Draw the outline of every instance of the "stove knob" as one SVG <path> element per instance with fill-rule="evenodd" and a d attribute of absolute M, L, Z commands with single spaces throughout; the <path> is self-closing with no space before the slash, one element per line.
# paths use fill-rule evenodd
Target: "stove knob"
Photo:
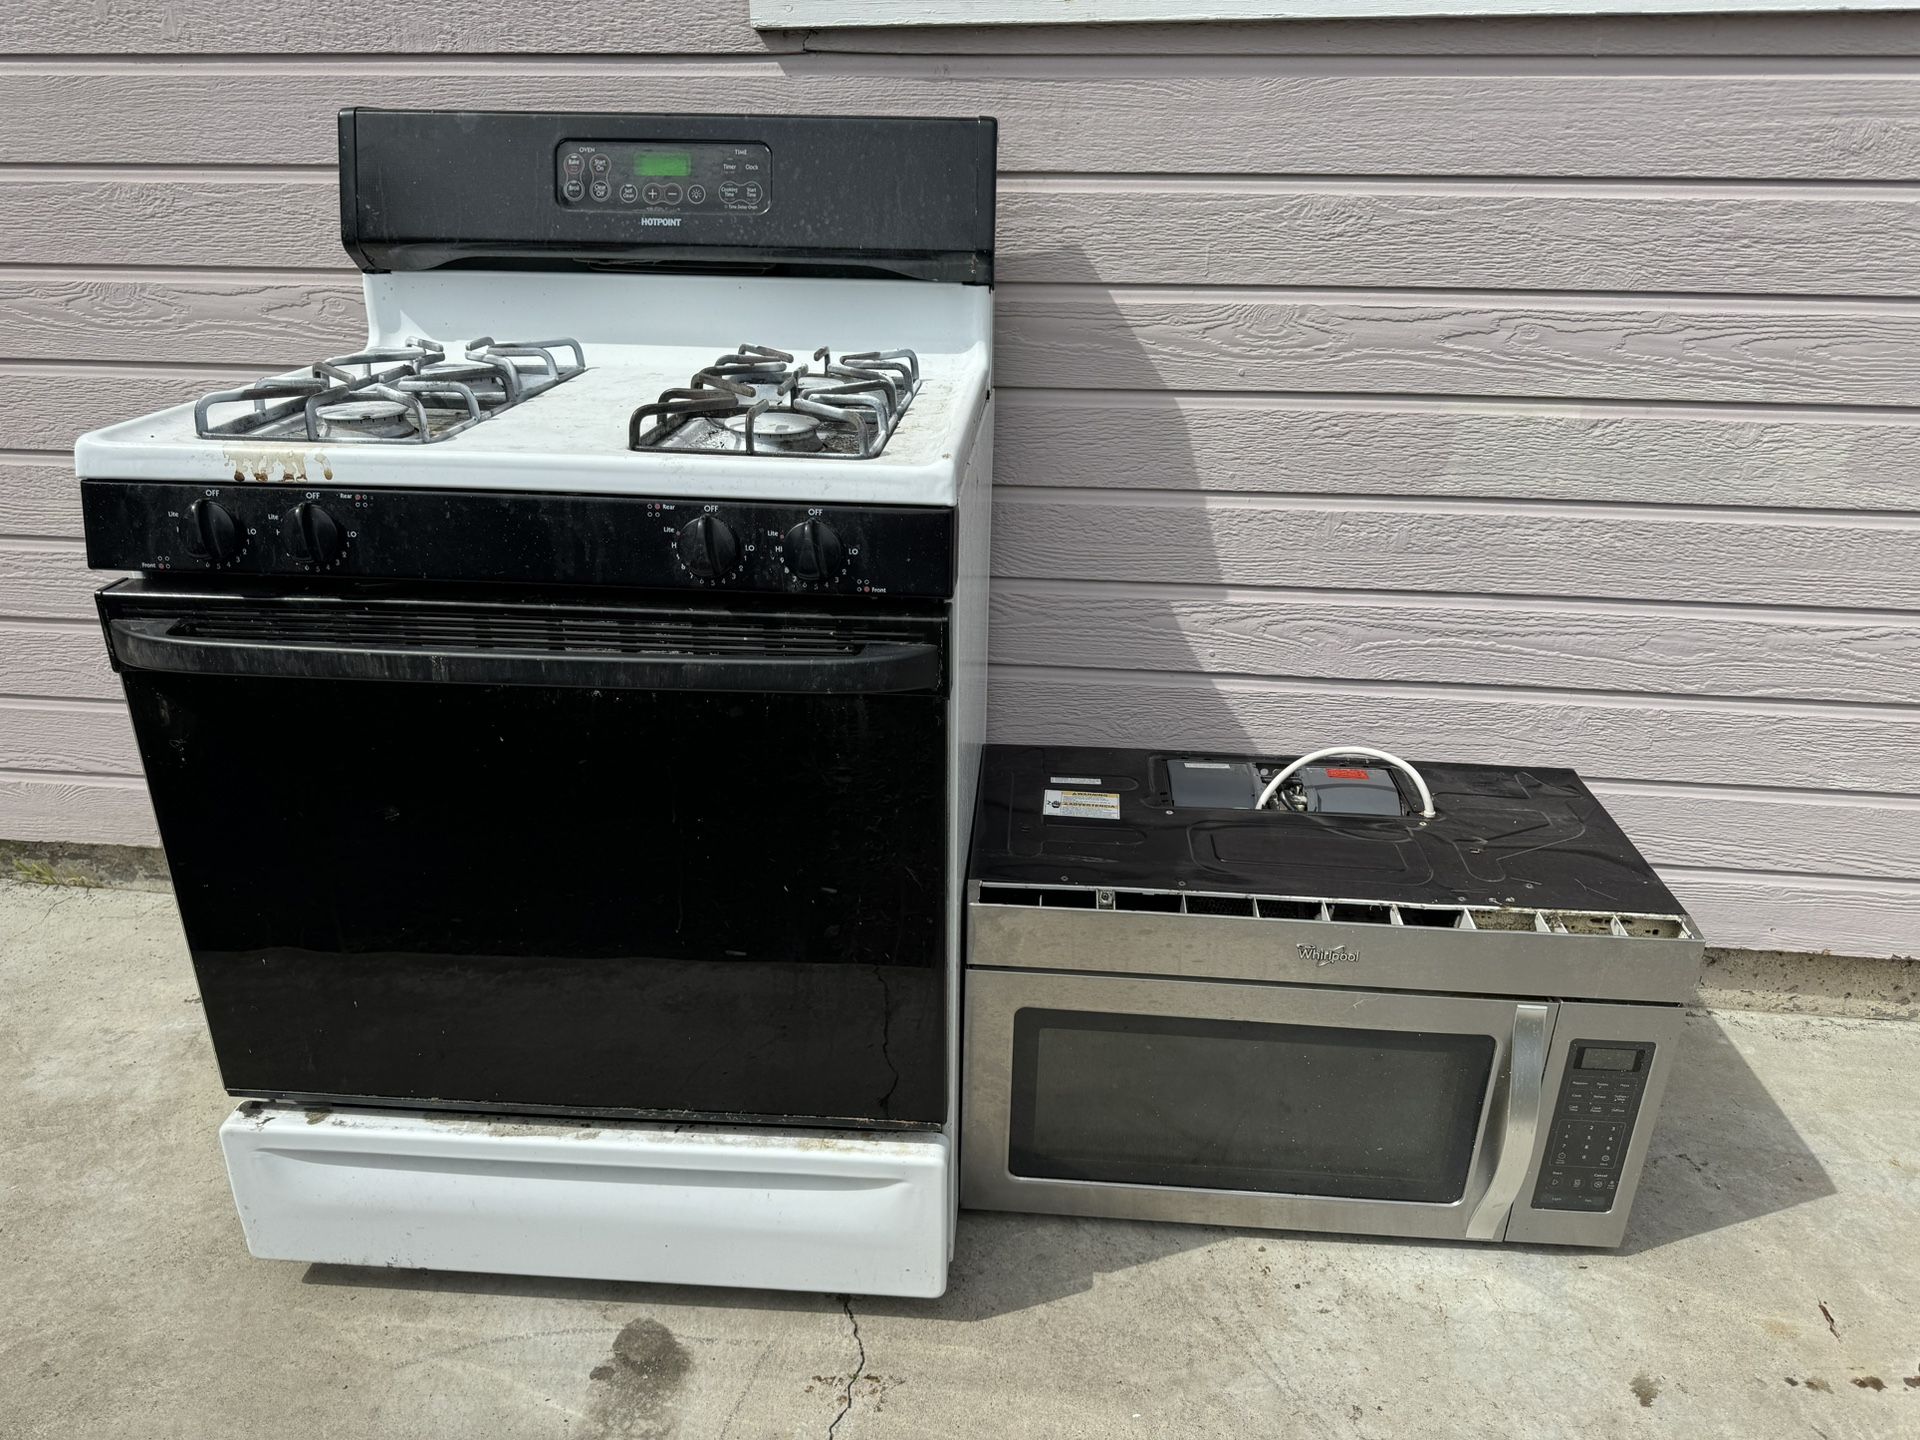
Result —
<path fill-rule="evenodd" d="M 293 507 L 286 517 L 283 530 L 287 548 L 297 561 L 318 568 L 330 566 L 343 555 L 346 547 L 344 531 L 332 515 L 318 504 L 303 502 Z"/>
<path fill-rule="evenodd" d="M 677 538 L 677 550 L 682 561 L 695 576 L 709 580 L 721 579 L 732 572 L 739 558 L 738 542 L 732 530 L 720 519 L 709 514 L 699 516 L 682 527 Z"/>
<path fill-rule="evenodd" d="M 802 580 L 819 580 L 839 574 L 845 560 L 844 546 L 835 532 L 823 520 L 809 519 L 791 528 L 784 537 L 783 549 L 786 565 L 791 573 Z"/>
<path fill-rule="evenodd" d="M 237 558 L 245 548 L 245 534 L 239 523 L 225 507 L 210 499 L 199 499 L 192 505 L 190 513 L 190 531 L 186 541 L 190 555 L 216 564 L 226 564 Z"/>

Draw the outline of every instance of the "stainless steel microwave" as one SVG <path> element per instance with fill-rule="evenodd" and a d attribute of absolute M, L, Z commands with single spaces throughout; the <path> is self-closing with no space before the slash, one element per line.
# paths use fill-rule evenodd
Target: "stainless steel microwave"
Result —
<path fill-rule="evenodd" d="M 1179 806 L 1150 753 L 991 748 L 986 762 L 969 901 L 961 1203 L 972 1207 L 1399 1236 L 1609 1246 L 1621 1243 L 1702 954 L 1697 929 L 1574 775 L 1426 766 L 1437 815 L 1330 817 Z M 1080 814 L 1060 818 L 1044 795 L 1072 781 Z"/>

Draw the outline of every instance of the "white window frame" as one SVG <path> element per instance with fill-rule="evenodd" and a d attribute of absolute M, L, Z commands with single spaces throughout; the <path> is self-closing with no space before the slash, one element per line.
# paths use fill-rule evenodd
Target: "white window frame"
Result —
<path fill-rule="evenodd" d="M 1366 18 L 1412 18 L 1518 16 L 1585 16 L 1611 14 L 1762 13 L 1911 9 L 1919 0 L 1707 0 L 750 0 L 751 23 L 761 29 L 911 26 L 1092 24 Z"/>

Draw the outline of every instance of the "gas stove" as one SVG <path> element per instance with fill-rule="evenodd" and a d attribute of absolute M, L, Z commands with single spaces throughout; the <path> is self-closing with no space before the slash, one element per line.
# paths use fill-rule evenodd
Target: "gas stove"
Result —
<path fill-rule="evenodd" d="M 245 485 L 326 485 L 341 491 L 400 487 L 662 497 L 804 499 L 888 506 L 958 504 L 961 470 L 976 441 L 989 390 L 991 292 L 987 287 L 850 276 L 434 270 L 364 276 L 370 332 L 362 350 L 90 433 L 75 445 L 82 477 Z M 95 560 L 104 567 L 141 569 L 152 556 L 125 552 Z M 489 341 L 472 336 L 536 336 L 532 342 Z"/>
<path fill-rule="evenodd" d="M 960 897 L 983 718 L 990 469 L 994 128 L 991 120 L 348 112 L 339 121 L 344 242 L 363 272 L 368 334 L 359 348 L 83 435 L 74 447 L 91 565 L 137 574 L 100 592 L 102 630 L 125 687 L 225 1085 L 246 1102 L 221 1132 L 250 1248 L 272 1258 L 874 1293 L 936 1295 L 944 1285 L 955 1209 Z"/>

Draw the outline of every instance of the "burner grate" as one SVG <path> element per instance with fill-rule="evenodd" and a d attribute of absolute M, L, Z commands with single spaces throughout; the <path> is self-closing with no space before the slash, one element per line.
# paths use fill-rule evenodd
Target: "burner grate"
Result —
<path fill-rule="evenodd" d="M 403 346 L 374 348 L 318 361 L 303 375 L 267 378 L 241 388 L 207 394 L 194 407 L 196 433 L 203 438 L 289 439 L 333 443 L 426 443 L 444 439 L 585 371 L 584 354 L 578 341 L 501 342 L 487 335 L 469 342 L 453 359 L 438 342 L 416 337 Z M 251 407 L 219 420 L 214 412 L 237 406 Z"/>
<path fill-rule="evenodd" d="M 837 362 L 826 347 L 813 352 L 810 362 L 797 362 L 794 354 L 764 346 L 743 344 L 696 373 L 688 386 L 666 390 L 655 402 L 636 408 L 629 421 L 629 449 L 776 456 L 822 456 L 863 459 L 880 455 L 920 387 L 919 361 L 912 350 L 842 354 Z"/>

